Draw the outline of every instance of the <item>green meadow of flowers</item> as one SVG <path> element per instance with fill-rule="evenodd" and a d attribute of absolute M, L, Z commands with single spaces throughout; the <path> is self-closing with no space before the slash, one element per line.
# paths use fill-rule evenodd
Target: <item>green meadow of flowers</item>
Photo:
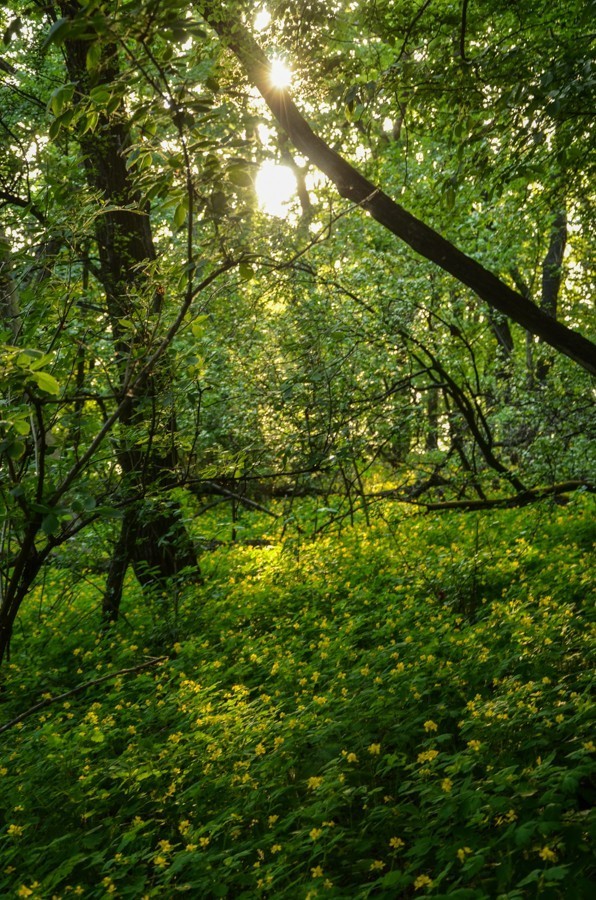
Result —
<path fill-rule="evenodd" d="M 6 722 L 41 699 L 157 656 L 168 657 L 149 668 L 117 676 L 40 710 L 0 735 L 0 896 L 10 898 L 176 898 L 385 898 L 591 898 L 595 792 L 591 579 L 594 502 L 581 496 L 566 507 L 544 505 L 522 511 L 385 519 L 310 542 L 287 541 L 264 548 L 224 547 L 204 557 L 205 584 L 180 597 L 177 611 L 166 596 L 148 607 L 131 579 L 117 631 L 97 637 L 102 580 L 89 573 L 75 583 L 68 569 L 50 571 L 24 611 L 6 671 L 0 722 Z"/>

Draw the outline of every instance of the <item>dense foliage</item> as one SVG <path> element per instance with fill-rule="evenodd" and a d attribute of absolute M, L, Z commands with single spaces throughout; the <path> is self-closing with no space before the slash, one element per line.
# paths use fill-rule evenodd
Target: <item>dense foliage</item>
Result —
<path fill-rule="evenodd" d="M 463 898 L 589 897 L 591 805 L 594 797 L 593 674 L 587 662 L 594 633 L 588 624 L 592 503 L 578 501 L 571 508 L 492 513 L 491 518 L 389 518 L 368 530 L 350 529 L 343 536 L 262 548 L 220 548 L 204 563 L 209 585 L 187 593 L 165 623 L 163 613 L 138 602 L 134 585 L 127 586 L 126 624 L 118 633 L 97 640 L 89 626 L 102 585 L 89 572 L 72 591 L 69 573 L 57 569 L 36 593 L 15 644 L 19 662 L 8 667 L 9 715 L 38 700 L 40 683 L 45 698 L 112 672 L 115 677 L 45 707 L 7 733 L 1 762 L 4 827 L 0 871 L 5 896 L 172 897 L 182 891 L 200 897 L 386 897 L 427 895 Z M 168 627 L 175 640 L 171 656 L 152 669 L 116 674 L 162 653 Z"/>
<path fill-rule="evenodd" d="M 186 889 L 194 896 L 410 896 L 416 892 L 465 897 L 586 896 L 588 807 L 592 801 L 587 608 L 589 515 L 595 478 L 593 395 L 594 39 L 589 3 L 524 0 L 385 0 L 373 3 L 144 0 L 8 0 L 0 10 L 0 667 L 4 736 L 0 884 L 8 896 L 168 896 Z"/>

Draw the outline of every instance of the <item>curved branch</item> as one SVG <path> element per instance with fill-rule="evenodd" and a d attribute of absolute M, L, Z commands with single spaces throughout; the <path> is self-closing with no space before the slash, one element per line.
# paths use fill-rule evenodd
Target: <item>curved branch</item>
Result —
<path fill-rule="evenodd" d="M 542 488 L 528 489 L 509 497 L 499 498 L 470 499 L 429 502 L 422 501 L 405 495 L 399 490 L 386 490 L 367 495 L 369 500 L 393 500 L 421 507 L 429 512 L 454 510 L 469 511 L 475 511 L 504 508 L 518 508 L 547 498 L 560 496 L 579 489 L 585 490 L 591 493 L 596 492 L 596 487 L 583 481 L 569 481 Z"/>
<path fill-rule="evenodd" d="M 8 730 L 12 727 L 40 710 L 49 706 L 55 703 L 82 692 L 90 687 L 125 674 L 134 673 L 155 665 L 167 659 L 166 655 L 149 660 L 136 666 L 122 669 L 83 683 L 74 688 L 54 697 L 47 698 L 39 702 L 0 727 L 0 734 Z"/>

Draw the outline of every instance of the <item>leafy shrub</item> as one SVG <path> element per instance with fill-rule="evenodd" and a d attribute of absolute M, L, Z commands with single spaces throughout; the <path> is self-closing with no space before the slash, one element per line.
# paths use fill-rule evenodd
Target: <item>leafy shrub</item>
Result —
<path fill-rule="evenodd" d="M 194 897 L 383 898 L 422 896 L 460 898 L 589 897 L 594 776 L 588 603 L 591 501 L 585 497 L 571 506 L 467 516 L 411 518 L 322 539 L 297 548 L 220 548 L 204 561 L 206 583 L 184 599 L 177 630 L 182 636 L 167 660 L 138 672 L 114 677 L 40 711 L 3 734 L 1 811 L 0 890 L 6 897 L 171 897 L 185 892 Z M 69 602 L 58 603 L 68 575 L 58 570 L 30 602 L 6 675 L 5 721 L 39 699 L 40 682 L 53 694 L 136 664 L 161 651 L 151 614 L 145 611 L 132 581 L 127 587 L 126 620 L 106 639 L 92 634 L 98 595 L 91 579 Z M 473 615 L 464 615 L 473 589 Z"/>

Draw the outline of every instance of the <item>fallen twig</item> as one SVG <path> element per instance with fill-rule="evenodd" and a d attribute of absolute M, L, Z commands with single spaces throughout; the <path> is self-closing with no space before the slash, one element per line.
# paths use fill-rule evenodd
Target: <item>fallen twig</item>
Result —
<path fill-rule="evenodd" d="M 162 656 L 150 660 L 133 667 L 122 669 L 105 675 L 99 678 L 85 682 L 72 689 L 54 697 L 50 697 L 43 700 L 28 709 L 0 727 L 0 734 L 8 730 L 15 725 L 32 715 L 36 712 L 54 703 L 58 702 L 83 691 L 90 687 L 119 676 L 136 672 L 157 664 L 167 659 L 167 656 Z"/>

